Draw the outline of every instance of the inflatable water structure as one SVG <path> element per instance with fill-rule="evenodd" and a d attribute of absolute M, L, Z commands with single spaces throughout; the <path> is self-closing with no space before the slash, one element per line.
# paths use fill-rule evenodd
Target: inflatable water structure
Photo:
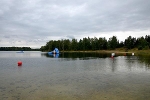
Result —
<path fill-rule="evenodd" d="M 59 52 L 58 48 L 56 48 L 52 51 L 47 53 L 50 54 L 59 54 Z"/>
<path fill-rule="evenodd" d="M 49 56 L 53 56 L 54 58 L 58 58 L 60 53 L 59 52 L 58 48 L 55 48 L 53 51 L 49 52 L 48 53 Z"/>

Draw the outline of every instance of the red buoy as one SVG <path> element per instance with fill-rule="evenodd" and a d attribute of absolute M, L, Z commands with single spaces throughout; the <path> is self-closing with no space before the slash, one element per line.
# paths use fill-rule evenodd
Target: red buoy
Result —
<path fill-rule="evenodd" d="M 126 56 L 126 54 L 123 55 Z"/>
<path fill-rule="evenodd" d="M 114 57 L 115 56 L 111 56 L 112 60 Z"/>
<path fill-rule="evenodd" d="M 18 61 L 18 66 L 22 66 L 22 62 L 20 61 Z"/>

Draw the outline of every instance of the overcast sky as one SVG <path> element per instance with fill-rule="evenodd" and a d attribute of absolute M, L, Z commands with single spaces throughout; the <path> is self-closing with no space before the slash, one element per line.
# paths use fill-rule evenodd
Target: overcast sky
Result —
<path fill-rule="evenodd" d="M 5 46 L 29 46 L 33 48 L 39 48 L 43 45 L 50 40 L 71 39 L 71 38 L 82 39 L 85 37 L 91 37 L 89 38 L 95 37 L 99 38 L 100 37 L 105 37 L 108 39 L 113 36 L 117 36 L 118 40 L 123 41 L 129 36 L 135 37 L 139 37 L 143 36 L 150 35 L 150 0 L 0 0 L 0 47 Z"/>

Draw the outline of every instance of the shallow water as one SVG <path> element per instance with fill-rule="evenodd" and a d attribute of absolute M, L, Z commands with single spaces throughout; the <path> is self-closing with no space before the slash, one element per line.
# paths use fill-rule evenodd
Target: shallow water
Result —
<path fill-rule="evenodd" d="M 120 100 L 150 100 L 150 65 L 142 60 L 140 60 L 141 58 L 134 56 L 117 56 L 111 59 L 108 54 L 75 54 L 76 56 L 69 54 L 70 55 L 65 54 L 61 54 L 58 56 L 50 56 L 44 53 L 38 52 L 26 52 L 22 53 L 10 52 L 0 52 L 0 100 L 61 100 Z M 18 67 L 17 63 L 18 61 L 22 61 L 23 65 Z"/>

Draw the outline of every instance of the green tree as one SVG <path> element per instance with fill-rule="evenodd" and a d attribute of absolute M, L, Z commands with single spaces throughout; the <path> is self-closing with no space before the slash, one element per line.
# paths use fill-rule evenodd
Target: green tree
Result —
<path fill-rule="evenodd" d="M 98 41 L 98 49 L 100 50 L 104 50 L 105 49 L 106 51 L 107 47 L 107 40 L 104 38 L 99 38 Z"/>
<path fill-rule="evenodd" d="M 145 39 L 148 43 L 149 49 L 150 47 L 150 35 L 147 35 L 146 34 Z"/>
<path fill-rule="evenodd" d="M 145 37 L 140 37 L 142 38 L 138 38 L 139 43 L 138 46 L 139 51 L 140 50 L 145 49 L 149 49 L 149 43 L 143 38 Z"/>
<path fill-rule="evenodd" d="M 78 50 L 84 50 L 84 46 L 83 41 L 84 40 L 80 39 L 78 45 Z"/>
<path fill-rule="evenodd" d="M 114 37 L 109 38 L 108 45 L 109 43 L 108 47 L 111 49 L 116 49 L 117 45 L 118 47 L 119 42 L 120 41 L 118 41 L 116 36 L 112 36 Z"/>
<path fill-rule="evenodd" d="M 65 39 L 64 42 L 64 50 L 68 50 L 66 51 L 71 50 L 71 43 L 69 39 Z"/>
<path fill-rule="evenodd" d="M 82 39 L 84 40 L 82 41 L 83 43 L 83 50 L 90 50 L 91 46 L 90 43 L 91 45 L 90 41 L 91 41 L 89 37 L 87 39 L 86 37 Z"/>
<path fill-rule="evenodd" d="M 124 42 L 122 41 L 120 42 L 119 43 L 118 48 L 124 47 Z"/>
<path fill-rule="evenodd" d="M 135 47 L 136 43 L 136 38 L 132 38 L 130 35 L 126 40 L 125 38 L 125 46 L 127 49 L 131 49 Z"/>
<path fill-rule="evenodd" d="M 75 52 L 78 48 L 78 44 L 77 39 L 72 39 L 71 44 L 71 50 L 75 50 Z"/>

